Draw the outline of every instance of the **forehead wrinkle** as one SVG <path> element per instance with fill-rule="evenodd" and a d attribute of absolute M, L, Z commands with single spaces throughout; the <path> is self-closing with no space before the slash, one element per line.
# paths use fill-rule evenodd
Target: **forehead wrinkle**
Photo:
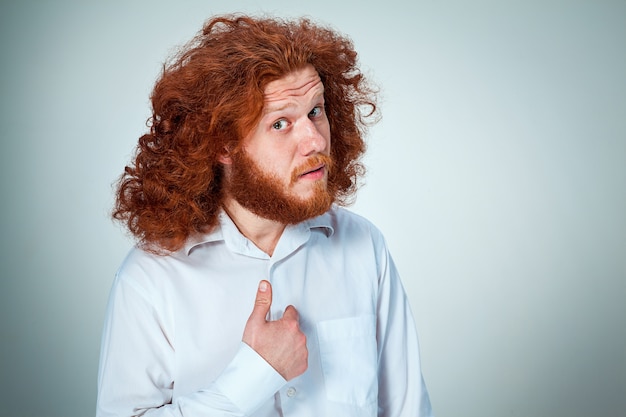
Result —
<path fill-rule="evenodd" d="M 305 95 L 310 89 L 314 87 L 319 83 L 321 83 L 321 80 L 317 74 L 313 76 L 307 78 L 310 78 L 302 85 L 291 88 L 286 88 L 278 89 L 265 94 L 265 97 L 268 97 L 270 99 L 275 96 L 284 95 L 290 96 L 295 95 Z M 291 82 L 281 79 L 282 83 L 291 83 Z M 306 91 L 299 92 L 304 89 Z"/>
<path fill-rule="evenodd" d="M 272 81 L 265 87 L 264 96 L 264 101 L 265 105 L 276 101 L 289 100 L 290 98 L 305 97 L 312 89 L 319 88 L 323 95 L 324 87 L 320 77 L 316 69 L 312 65 L 308 65 L 303 68 L 290 73 L 279 79 Z"/>
<path fill-rule="evenodd" d="M 290 107 L 295 107 L 298 105 L 288 98 L 283 98 L 271 100 L 265 100 L 265 105 L 263 108 L 263 114 L 265 114 L 282 111 Z M 316 99 L 324 97 L 324 90 L 323 85 L 311 98 L 311 100 L 316 100 Z M 283 104 L 274 105 L 270 104 L 277 101 L 283 101 L 287 99 L 287 102 Z M 298 94 L 294 94 L 291 96 L 301 96 Z M 306 93 L 302 95 L 303 97 Z"/>

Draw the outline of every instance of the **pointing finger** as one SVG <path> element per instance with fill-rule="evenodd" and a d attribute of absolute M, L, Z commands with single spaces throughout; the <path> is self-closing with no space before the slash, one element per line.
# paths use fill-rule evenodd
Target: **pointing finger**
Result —
<path fill-rule="evenodd" d="M 298 321 L 299 319 L 299 314 L 294 306 L 290 305 L 288 306 L 287 306 L 284 312 L 283 317 L 284 318 L 290 319 Z"/>

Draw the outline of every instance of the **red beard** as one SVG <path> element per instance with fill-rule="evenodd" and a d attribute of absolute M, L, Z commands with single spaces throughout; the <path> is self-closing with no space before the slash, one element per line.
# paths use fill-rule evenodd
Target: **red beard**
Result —
<path fill-rule="evenodd" d="M 232 173 L 230 181 L 227 187 L 227 192 L 243 207 L 260 217 L 284 224 L 296 224 L 324 213 L 330 208 L 334 200 L 333 195 L 328 191 L 327 180 L 319 180 L 314 185 L 312 196 L 305 199 L 289 194 L 278 177 L 264 171 L 248 156 L 245 150 L 232 155 Z M 323 163 L 326 167 L 328 177 L 332 169 L 333 161 L 328 155 L 317 155 L 308 159 L 308 160 L 293 171 L 290 185 L 293 185 L 301 174 L 313 169 Z"/>

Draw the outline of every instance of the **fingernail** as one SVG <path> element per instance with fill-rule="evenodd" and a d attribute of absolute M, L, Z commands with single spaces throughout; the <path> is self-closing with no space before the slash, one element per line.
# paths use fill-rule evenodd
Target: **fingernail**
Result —
<path fill-rule="evenodd" d="M 268 285 L 266 281 L 261 281 L 259 286 L 259 290 L 262 292 L 266 292 L 268 288 Z"/>

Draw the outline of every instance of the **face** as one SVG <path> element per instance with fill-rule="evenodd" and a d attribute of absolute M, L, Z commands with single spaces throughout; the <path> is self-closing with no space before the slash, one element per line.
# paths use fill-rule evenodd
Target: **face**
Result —
<path fill-rule="evenodd" d="M 324 88 L 318 74 L 311 65 L 270 83 L 265 88 L 265 103 L 260 121 L 243 140 L 243 151 L 232 154 L 228 193 L 244 207 L 262 217 L 285 223 L 296 223 L 323 213 L 329 208 L 333 200 L 327 189 L 328 172 L 333 168 L 330 156 L 330 129 L 324 106 Z"/>

